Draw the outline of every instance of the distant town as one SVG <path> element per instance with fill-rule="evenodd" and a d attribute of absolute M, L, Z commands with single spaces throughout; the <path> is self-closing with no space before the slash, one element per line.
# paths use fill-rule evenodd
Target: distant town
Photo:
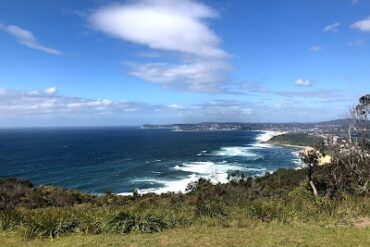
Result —
<path fill-rule="evenodd" d="M 140 127 L 144 129 L 169 129 L 173 131 L 186 132 L 211 131 L 227 131 L 258 130 L 267 130 L 280 132 L 299 133 L 305 133 L 309 136 L 315 136 L 320 137 L 327 143 L 336 144 L 345 146 L 348 139 L 348 130 L 351 120 L 349 119 L 339 119 L 330 121 L 311 123 L 250 123 L 228 122 L 220 123 L 222 122 L 208 122 L 192 124 L 180 124 L 158 125 L 153 125 L 147 124 Z M 356 137 L 356 130 L 350 134 Z"/>

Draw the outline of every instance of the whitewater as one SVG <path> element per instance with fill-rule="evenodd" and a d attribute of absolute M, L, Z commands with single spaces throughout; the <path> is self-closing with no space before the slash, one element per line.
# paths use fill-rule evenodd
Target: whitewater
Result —
<path fill-rule="evenodd" d="M 270 170 L 266 168 L 246 167 L 245 165 L 238 163 L 230 163 L 224 160 L 220 162 L 205 161 L 201 162 L 193 161 L 195 162 L 186 162 L 180 165 L 177 165 L 172 169 L 189 173 L 187 177 L 177 180 L 150 179 L 152 178 L 138 180 L 141 182 L 145 182 L 155 184 L 160 184 L 161 188 L 137 189 L 136 190 L 139 194 L 152 193 L 160 194 L 170 192 L 186 193 L 186 189 L 188 185 L 197 181 L 201 178 L 209 180 L 211 183 L 216 184 L 220 183 L 223 184 L 229 182 L 228 177 L 229 172 L 232 171 L 246 172 L 251 171 L 256 172 L 255 176 L 262 176 L 268 172 L 272 172 L 276 169 Z M 228 157 L 244 157 L 250 160 L 256 160 L 264 157 L 252 151 L 262 149 L 271 149 L 276 148 L 274 145 L 265 143 L 275 136 L 283 134 L 283 132 L 273 131 L 258 131 L 262 132 L 256 136 L 254 143 L 249 144 L 249 146 L 240 146 L 222 147 L 218 150 L 212 151 L 210 152 L 203 150 L 196 156 L 219 156 L 227 158 Z M 298 160 L 293 158 L 292 161 L 299 165 Z M 121 195 L 130 195 L 131 193 L 118 193 Z M 296 156 L 297 151 L 291 152 Z"/>

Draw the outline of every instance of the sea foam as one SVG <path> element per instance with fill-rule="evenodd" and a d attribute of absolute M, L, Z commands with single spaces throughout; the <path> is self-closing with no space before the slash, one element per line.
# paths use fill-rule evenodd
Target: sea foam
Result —
<path fill-rule="evenodd" d="M 213 155 L 219 156 L 236 157 L 244 157 L 259 158 L 259 155 L 250 151 L 254 149 L 253 147 L 242 147 L 236 146 L 234 147 L 221 147 L 220 150 L 213 152 Z"/>
<path fill-rule="evenodd" d="M 269 131 L 263 131 L 263 133 L 258 135 L 256 138 L 256 143 L 251 144 L 247 147 L 243 146 L 225 147 L 220 148 L 220 150 L 213 152 L 213 155 L 221 156 L 236 157 L 244 157 L 259 158 L 261 157 L 257 154 L 252 152 L 254 150 L 259 149 L 270 148 L 274 148 L 275 146 L 271 144 L 265 143 L 273 137 L 277 135 L 283 134 L 281 133 L 283 132 Z"/>
<path fill-rule="evenodd" d="M 256 139 L 257 141 L 261 143 L 269 141 L 272 137 L 283 134 L 283 132 L 271 131 L 263 131 L 263 133 L 257 136 Z"/>
<path fill-rule="evenodd" d="M 294 169 L 298 170 L 301 169 L 305 167 L 305 165 L 302 161 L 300 157 L 300 151 L 293 151 L 292 153 L 295 157 L 296 155 L 296 159 L 293 159 L 293 162 L 298 166 Z"/>
<path fill-rule="evenodd" d="M 151 193 L 155 193 L 159 194 L 169 192 L 178 192 L 185 193 L 187 188 L 188 184 L 193 183 L 197 181 L 201 178 L 207 179 L 214 184 L 223 183 L 228 183 L 228 172 L 233 171 L 248 171 L 257 172 L 261 175 L 266 172 L 266 168 L 249 168 L 237 163 L 228 163 L 224 161 L 217 163 L 209 161 L 204 162 L 188 162 L 178 165 L 173 168 L 174 170 L 186 172 L 190 174 L 184 178 L 176 180 L 167 180 L 150 178 L 136 179 L 135 182 L 143 182 L 147 183 L 151 185 L 157 185 L 157 188 L 153 187 L 153 188 L 138 190 L 139 194 Z M 130 193 L 122 193 L 119 195 L 130 195 Z"/>

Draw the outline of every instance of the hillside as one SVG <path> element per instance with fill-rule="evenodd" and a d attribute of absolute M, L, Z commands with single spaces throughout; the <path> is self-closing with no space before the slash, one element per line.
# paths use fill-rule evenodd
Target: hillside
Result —
<path fill-rule="evenodd" d="M 331 246 L 339 240 L 344 246 L 367 245 L 370 229 L 366 227 L 370 214 L 370 199 L 357 194 L 338 194 L 330 182 L 330 166 L 317 167 L 314 179 L 321 197 L 315 199 L 305 182 L 307 170 L 279 170 L 273 174 L 258 178 L 245 178 L 237 174 L 231 177 L 231 184 L 213 185 L 204 179 L 189 185 L 187 194 L 177 194 L 171 193 L 159 195 L 153 194 L 137 195 L 126 197 L 109 194 L 98 196 L 60 188 L 45 186 L 35 187 L 31 182 L 8 179 L 0 182 L 1 204 L 0 218 L 1 226 L 0 237 L 2 246 L 42 246 L 191 246 L 246 246 L 274 246 L 278 245 L 291 246 L 307 245 L 312 246 Z M 363 230 L 356 226 L 361 221 L 365 222 Z"/>
<path fill-rule="evenodd" d="M 268 142 L 272 144 L 283 145 L 308 146 L 312 147 L 323 141 L 322 137 L 315 136 L 311 136 L 306 133 L 287 133 L 285 134 L 284 134 L 272 137 Z"/>

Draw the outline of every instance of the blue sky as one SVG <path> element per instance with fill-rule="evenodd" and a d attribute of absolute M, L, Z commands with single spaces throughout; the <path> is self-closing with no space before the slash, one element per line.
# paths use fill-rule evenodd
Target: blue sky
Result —
<path fill-rule="evenodd" d="M 308 1 L 286 0 L 211 1 L 179 0 L 95 1 L 1 0 L 0 8 L 0 126 L 69 126 L 92 125 L 138 125 L 146 123 L 167 123 L 213 121 L 243 121 L 248 122 L 271 121 L 277 122 L 296 121 L 316 121 L 345 117 L 350 107 L 355 104 L 358 97 L 369 92 L 370 76 L 370 0 L 312 0 Z"/>

